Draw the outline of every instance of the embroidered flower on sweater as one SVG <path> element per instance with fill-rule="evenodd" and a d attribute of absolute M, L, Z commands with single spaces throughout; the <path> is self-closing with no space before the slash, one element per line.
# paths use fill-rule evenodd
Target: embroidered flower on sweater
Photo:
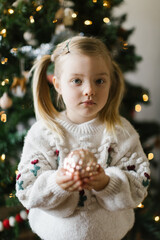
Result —
<path fill-rule="evenodd" d="M 108 149 L 108 158 L 106 164 L 107 162 L 107 166 L 110 166 L 111 162 L 111 153 L 113 150 L 110 146 Z"/>
<path fill-rule="evenodd" d="M 129 165 L 128 167 L 127 165 L 127 170 L 130 171 L 137 171 L 135 169 L 135 165 Z"/>
<path fill-rule="evenodd" d="M 24 181 L 20 180 L 19 180 L 21 176 L 21 173 L 19 173 L 16 178 L 18 187 L 18 190 L 24 190 L 24 189 L 22 185 L 23 185 Z"/>
<path fill-rule="evenodd" d="M 146 178 L 146 180 L 143 180 L 142 183 L 144 187 L 147 187 L 149 185 L 150 181 L 150 175 L 146 172 L 145 171 L 144 175 Z"/>
<path fill-rule="evenodd" d="M 60 157 L 59 154 L 59 150 L 56 149 L 55 154 L 57 157 L 57 165 L 59 166 Z"/>
<path fill-rule="evenodd" d="M 80 207 L 84 207 L 84 203 L 87 199 L 87 195 L 86 197 L 85 192 L 86 191 L 83 190 L 79 191 L 79 199 L 78 206 Z"/>
<path fill-rule="evenodd" d="M 18 174 L 16 178 L 16 180 L 20 180 L 19 179 L 21 176 L 21 174 Z"/>
<path fill-rule="evenodd" d="M 34 169 L 29 170 L 35 175 L 33 176 L 37 176 L 37 173 L 40 168 L 41 167 L 36 165 L 39 161 L 38 159 L 31 161 L 31 165 L 32 163 L 34 165 Z"/>
<path fill-rule="evenodd" d="M 23 181 L 19 181 L 17 182 L 18 186 L 19 191 L 20 190 L 24 190 L 23 186 L 21 185 L 25 182 Z"/>

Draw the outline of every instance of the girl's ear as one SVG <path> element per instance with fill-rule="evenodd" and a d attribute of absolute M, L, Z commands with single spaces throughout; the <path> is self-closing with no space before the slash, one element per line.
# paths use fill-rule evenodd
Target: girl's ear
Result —
<path fill-rule="evenodd" d="M 60 94 L 61 94 L 61 87 L 60 82 L 55 75 L 52 80 L 55 90 Z"/>

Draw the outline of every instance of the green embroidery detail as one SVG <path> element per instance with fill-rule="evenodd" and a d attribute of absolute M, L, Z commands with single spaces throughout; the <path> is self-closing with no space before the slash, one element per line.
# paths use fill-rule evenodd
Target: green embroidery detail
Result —
<path fill-rule="evenodd" d="M 24 190 L 24 187 L 23 189 L 22 184 L 25 182 L 23 181 L 19 181 L 21 182 L 17 182 L 18 186 L 18 190 Z"/>
<path fill-rule="evenodd" d="M 60 156 L 58 156 L 57 161 L 58 166 L 59 166 L 60 158 Z"/>
<path fill-rule="evenodd" d="M 107 166 L 110 166 L 111 162 L 111 158 L 110 153 L 107 160 Z"/>
<path fill-rule="evenodd" d="M 37 172 L 40 168 L 38 165 L 37 167 L 35 163 L 34 165 L 34 169 L 29 170 L 35 175 L 33 176 L 37 176 Z"/>
<path fill-rule="evenodd" d="M 142 182 L 143 186 L 146 187 L 149 185 L 149 180 L 147 178 L 146 182 L 144 179 Z"/>
<path fill-rule="evenodd" d="M 86 191 L 82 190 L 79 192 L 79 199 L 78 206 L 80 207 L 84 207 L 84 203 L 87 199 L 87 195 L 86 197 L 85 192 Z"/>

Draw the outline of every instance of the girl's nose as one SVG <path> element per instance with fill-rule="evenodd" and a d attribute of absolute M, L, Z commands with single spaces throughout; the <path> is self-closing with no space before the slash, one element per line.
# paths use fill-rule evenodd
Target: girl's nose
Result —
<path fill-rule="evenodd" d="M 91 84 L 86 84 L 84 88 L 84 95 L 87 96 L 91 96 L 95 95 L 95 90 L 93 85 Z"/>

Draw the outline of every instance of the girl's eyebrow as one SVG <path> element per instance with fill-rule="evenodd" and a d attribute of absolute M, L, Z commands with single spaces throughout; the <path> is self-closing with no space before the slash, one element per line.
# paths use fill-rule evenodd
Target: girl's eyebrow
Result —
<path fill-rule="evenodd" d="M 101 73 L 95 74 L 99 76 L 100 75 L 104 75 L 108 76 L 110 75 L 106 72 Z"/>
<path fill-rule="evenodd" d="M 99 76 L 105 75 L 108 76 L 110 75 L 106 72 L 101 72 L 103 73 L 98 73 L 94 75 Z M 70 75 L 75 76 L 84 76 L 84 74 L 77 73 L 73 73 Z"/>

